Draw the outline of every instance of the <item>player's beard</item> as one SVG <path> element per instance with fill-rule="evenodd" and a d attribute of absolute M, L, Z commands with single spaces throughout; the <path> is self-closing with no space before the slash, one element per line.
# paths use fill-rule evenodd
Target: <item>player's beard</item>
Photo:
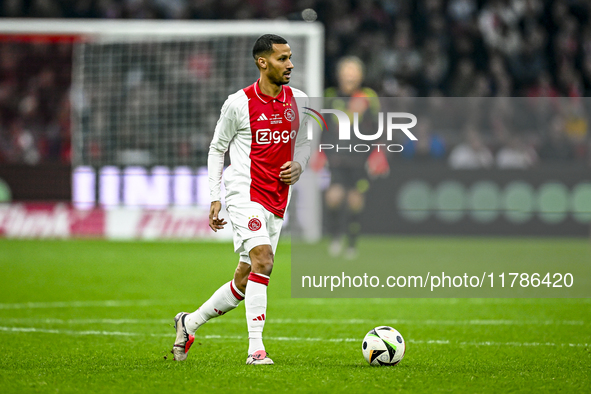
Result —
<path fill-rule="evenodd" d="M 290 80 L 290 79 L 285 80 L 285 75 L 286 69 L 282 69 L 276 68 L 271 65 L 271 69 L 268 70 L 268 77 L 269 81 L 277 85 L 278 86 L 289 84 Z"/>
<path fill-rule="evenodd" d="M 289 84 L 290 80 L 290 79 L 285 80 L 285 71 L 282 71 L 280 75 L 278 77 L 276 82 L 274 82 L 278 85 L 284 85 Z"/>
<path fill-rule="evenodd" d="M 289 84 L 290 80 L 290 79 L 285 80 L 284 77 L 284 75 L 282 75 L 282 76 L 277 83 L 277 85 L 284 85 Z"/>

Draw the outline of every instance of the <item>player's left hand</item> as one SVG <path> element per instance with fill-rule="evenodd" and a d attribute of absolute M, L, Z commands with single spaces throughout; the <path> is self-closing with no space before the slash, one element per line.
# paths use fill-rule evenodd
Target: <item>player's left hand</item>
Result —
<path fill-rule="evenodd" d="M 289 185 L 295 184 L 299 179 L 302 172 L 301 166 L 298 162 L 294 161 L 289 161 L 282 165 L 280 169 L 281 171 L 279 176 L 281 181 Z"/>

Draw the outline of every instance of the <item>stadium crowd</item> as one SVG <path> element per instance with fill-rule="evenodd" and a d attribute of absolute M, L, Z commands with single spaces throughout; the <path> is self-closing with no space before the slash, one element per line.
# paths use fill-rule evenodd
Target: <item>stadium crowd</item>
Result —
<path fill-rule="evenodd" d="M 591 2 L 583 0 L 367 0 L 126 0 L 2 0 L 0 10 L 2 17 L 68 18 L 187 19 L 275 19 L 302 20 L 302 10 L 312 8 L 326 28 L 325 82 L 327 86 L 335 86 L 335 64 L 343 55 L 356 55 L 365 62 L 365 84 L 384 97 L 416 96 L 469 97 L 531 97 L 568 98 L 567 110 L 548 120 L 546 127 L 528 132 L 483 133 L 473 129 L 460 130 L 454 135 L 438 135 L 434 122 L 430 122 L 431 130 L 422 130 L 424 137 L 417 145 L 408 146 L 404 158 L 409 159 L 447 160 L 453 168 L 493 167 L 510 168 L 528 168 L 540 162 L 559 161 L 591 164 L 591 149 L 585 100 L 580 99 L 591 95 Z M 51 61 L 39 60 L 48 49 L 42 45 L 20 46 L 0 41 L 0 162 L 23 162 L 31 164 L 50 161 L 70 161 L 70 144 L 68 87 L 70 83 L 71 44 L 61 43 Z"/>

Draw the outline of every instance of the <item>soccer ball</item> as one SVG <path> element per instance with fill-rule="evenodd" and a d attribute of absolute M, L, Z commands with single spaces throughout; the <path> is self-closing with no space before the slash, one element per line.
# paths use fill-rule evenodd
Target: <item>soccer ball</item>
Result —
<path fill-rule="evenodd" d="M 363 340 L 362 347 L 363 356 L 370 365 L 381 366 L 393 366 L 398 364 L 404 356 L 405 352 L 405 341 L 399 332 L 393 328 L 388 326 L 380 326 L 369 331 Z"/>

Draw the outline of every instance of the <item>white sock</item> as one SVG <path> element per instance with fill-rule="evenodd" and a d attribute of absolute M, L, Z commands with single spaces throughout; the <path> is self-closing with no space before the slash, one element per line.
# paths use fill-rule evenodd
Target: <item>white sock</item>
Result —
<path fill-rule="evenodd" d="M 235 285 L 234 281 L 231 281 L 221 286 L 198 310 L 197 310 L 186 317 L 185 322 L 186 329 L 188 334 L 193 335 L 197 329 L 211 319 L 222 315 L 238 306 L 240 301 L 244 299 L 244 295 Z"/>
<path fill-rule="evenodd" d="M 269 281 L 269 277 L 265 275 L 251 272 L 249 276 L 245 294 L 245 304 L 247 323 L 249 335 L 249 347 L 248 354 L 252 354 L 259 350 L 265 350 L 262 339 L 262 334 L 266 318 L 267 300 L 267 288 Z"/>

